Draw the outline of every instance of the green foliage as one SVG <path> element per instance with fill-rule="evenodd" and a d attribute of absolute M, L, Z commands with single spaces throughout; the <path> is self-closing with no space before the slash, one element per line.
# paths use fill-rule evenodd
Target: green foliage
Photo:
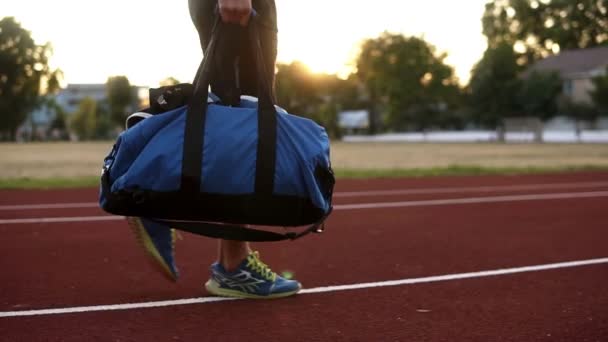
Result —
<path fill-rule="evenodd" d="M 603 115 L 608 115 L 608 67 L 607 67 L 603 76 L 598 76 L 592 79 L 592 81 L 594 88 L 590 94 L 594 104 Z"/>
<path fill-rule="evenodd" d="M 473 120 L 478 124 L 483 126 L 495 128 L 501 124 L 503 118 L 516 115 L 520 110 L 517 98 L 521 88 L 521 83 L 517 76 L 521 69 L 516 62 L 516 56 L 510 44 L 503 43 L 493 47 L 489 47 L 484 54 L 480 62 L 473 68 L 472 75 L 469 87 L 470 91 L 469 104 L 471 111 Z"/>
<path fill-rule="evenodd" d="M 61 75 L 59 71 L 49 69 L 48 60 L 52 52 L 50 45 L 37 45 L 33 40 L 30 33 L 11 17 L 7 17 L 0 20 L 0 138 L 7 137 L 11 140 L 16 139 L 16 131 L 31 111 L 41 104 L 40 94 L 42 89 L 55 90 L 58 86 Z"/>
<path fill-rule="evenodd" d="M 525 65 L 560 50 L 594 47 L 608 42 L 608 3 L 604 0 L 497 0 L 487 3 L 483 17 L 483 31 L 488 39 L 488 46 L 493 49 L 504 43 L 515 46 L 520 50 L 519 63 Z"/>
<path fill-rule="evenodd" d="M 119 127 L 123 126 L 126 118 L 137 99 L 137 96 L 133 87 L 132 88 L 129 81 L 126 76 L 115 76 L 109 78 L 106 84 L 107 98 L 109 107 L 110 117 L 112 124 Z"/>
<path fill-rule="evenodd" d="M 524 81 L 518 95 L 518 101 L 524 114 L 528 116 L 536 117 L 545 120 L 549 119 L 557 114 L 558 108 L 558 97 L 561 93 L 562 89 L 562 80 L 557 72 L 532 72 Z"/>
<path fill-rule="evenodd" d="M 68 120 L 65 112 L 62 107 L 57 104 L 54 98 L 47 98 L 45 105 L 48 110 L 53 113 L 53 119 L 50 124 L 48 128 L 47 135 L 51 137 L 51 139 L 56 140 L 69 140 L 69 133 Z"/>
<path fill-rule="evenodd" d="M 77 111 L 73 115 L 70 124 L 71 130 L 78 135 L 79 140 L 90 140 L 95 138 L 97 126 L 97 104 L 95 100 L 91 98 L 84 98 L 81 102 Z"/>
<path fill-rule="evenodd" d="M 438 55 L 433 47 L 421 38 L 409 37 L 385 32 L 380 37 L 364 41 L 357 62 L 357 76 L 364 85 L 370 100 L 370 105 L 372 131 L 377 131 L 382 120 L 378 119 L 380 111 L 386 113 L 385 123 L 389 129 L 400 130 L 421 130 L 437 126 L 443 115 L 447 115 L 460 102 L 460 91 L 455 77 L 453 68 L 443 63 L 447 55 Z"/>
<path fill-rule="evenodd" d="M 546 57 L 561 50 L 569 49 L 588 48 L 608 43 L 608 9 L 606 1 L 588 0 L 496 0 L 487 4 L 483 18 L 483 31 L 488 39 L 488 49 L 479 64 L 474 68 L 470 86 L 472 107 L 477 121 L 488 126 L 495 126 L 505 117 L 516 115 L 534 116 L 545 120 L 560 112 L 578 118 L 590 118 L 597 115 L 590 106 L 562 100 L 558 105 L 558 98 L 561 91 L 561 82 L 557 74 L 529 74 L 524 81 L 518 81 L 517 74 L 525 67 L 535 61 Z M 602 90 L 601 80 L 595 80 L 598 91 L 591 95 L 600 103 L 608 97 Z"/>
<path fill-rule="evenodd" d="M 60 108 L 62 107 L 56 106 L 57 110 L 54 118 L 49 127 L 49 129 L 54 130 L 54 129 L 62 131 L 65 131 L 67 128 L 67 123 L 65 112 Z"/>
<path fill-rule="evenodd" d="M 338 107 L 333 103 L 326 102 L 322 104 L 317 108 L 315 117 L 313 119 L 325 128 L 330 138 L 337 139 L 341 138 L 341 133 L 338 124 Z"/>
<path fill-rule="evenodd" d="M 321 102 L 321 91 L 317 87 L 318 80 L 303 63 L 297 61 L 290 64 L 277 64 L 278 71 L 276 75 L 276 95 L 279 104 L 290 112 L 305 116 L 310 117 L 314 111 L 315 107 Z"/>
<path fill-rule="evenodd" d="M 574 102 L 569 99 L 564 97 L 558 101 L 558 110 L 559 114 L 572 118 L 576 121 L 586 121 L 592 123 L 600 116 L 600 112 L 597 108 L 592 105 L 588 103 L 578 102 Z"/>
<path fill-rule="evenodd" d="M 314 74 L 303 64 L 297 61 L 290 64 L 278 64 L 278 71 L 276 77 L 277 88 L 276 92 L 278 103 L 289 112 L 309 118 L 324 126 L 331 137 L 336 138 L 340 136 L 340 131 L 338 125 L 337 114 L 340 109 L 358 108 L 359 100 L 357 93 L 358 85 L 353 78 L 343 80 L 334 75 L 320 74 Z"/>
<path fill-rule="evenodd" d="M 459 128 L 463 126 L 463 115 L 456 109 L 461 105 L 462 95 L 452 68 L 444 64 L 445 55 L 437 55 L 434 48 L 423 40 L 385 33 L 381 37 L 365 41 L 357 62 L 358 72 L 345 80 L 332 75 L 312 74 L 303 63 L 295 62 L 288 65 L 279 64 L 276 78 L 278 103 L 289 111 L 312 118 L 326 128 L 331 136 L 336 137 L 340 134 L 337 124 L 337 113 L 342 110 L 368 108 L 372 112 L 371 125 L 372 134 L 378 130 L 380 121 L 374 114 L 383 111 L 387 114 L 385 123 L 387 128 L 395 130 L 414 130 L 441 127 Z"/>
<path fill-rule="evenodd" d="M 176 85 L 180 83 L 180 81 L 173 77 L 168 77 L 162 80 L 161 79 L 160 85 L 161 87 L 168 86 Z"/>
<path fill-rule="evenodd" d="M 505 118 L 520 116 L 536 117 L 546 121 L 558 113 L 558 99 L 562 89 L 562 82 L 558 73 L 552 72 L 534 72 L 524 78 L 517 77 L 522 69 L 516 62 L 517 57 L 510 44 L 503 43 L 493 48 L 488 48 L 480 62 L 474 67 L 469 87 L 470 91 L 469 104 L 474 122 L 480 125 L 493 128 L 499 127 Z"/>
<path fill-rule="evenodd" d="M 337 79 L 330 91 L 333 94 L 335 101 L 338 105 L 340 110 L 352 110 L 364 108 L 369 108 L 369 100 L 364 94 L 362 85 L 356 74 L 351 74 L 346 80 Z"/>
<path fill-rule="evenodd" d="M 112 121 L 110 115 L 108 103 L 107 99 L 97 102 L 96 113 L 96 118 L 95 139 L 103 140 L 108 139 L 114 139 L 113 132 L 116 127 Z M 120 124 L 124 126 L 124 121 Z"/>

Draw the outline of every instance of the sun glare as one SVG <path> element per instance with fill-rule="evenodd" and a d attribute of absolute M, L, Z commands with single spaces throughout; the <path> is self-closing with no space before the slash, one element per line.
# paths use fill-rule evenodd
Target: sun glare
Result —
<path fill-rule="evenodd" d="M 305 56 L 300 57 L 300 60 L 309 68 L 311 72 L 315 73 L 319 73 L 336 74 L 343 68 L 343 64 L 339 61 L 333 61 L 319 54 L 310 54 Z"/>
<path fill-rule="evenodd" d="M 312 73 L 319 74 L 333 74 L 346 79 L 354 70 L 351 63 L 345 62 L 344 56 L 337 54 L 330 56 L 325 55 L 311 51 L 310 53 L 294 55 L 287 53 L 279 54 L 278 63 L 289 64 L 296 61 L 303 63 Z"/>
<path fill-rule="evenodd" d="M 183 82 L 190 82 L 202 55 L 186 4 L 166 7 L 163 0 L 132 1 L 110 0 L 103 2 L 76 2 L 69 0 L 41 1 L 35 0 L 20 0 L 0 4 L 0 11 L 14 16 L 32 33 L 38 44 L 49 42 L 53 45 L 55 53 L 51 61 L 52 66 L 63 69 L 67 83 L 103 83 L 109 76 L 127 75 L 133 84 L 155 86 L 164 78 L 173 77 Z M 485 47 L 480 20 L 486 0 L 459 2 L 440 0 L 424 2 L 405 0 L 397 2 L 392 0 L 376 0 L 373 5 L 350 0 L 310 0 L 303 2 L 288 0 L 276 0 L 279 26 L 278 63 L 301 61 L 316 73 L 329 73 L 344 77 L 354 70 L 354 62 L 359 44 L 363 39 L 376 37 L 384 31 L 423 37 L 442 51 L 448 52 L 449 56 L 446 61 L 455 67 L 461 81 L 466 81 L 471 67 L 481 56 Z M 61 13 L 60 19 L 46 15 L 49 13 Z M 73 13 L 96 13 L 93 16 Z M 438 13 L 436 6 L 443 8 Z M 112 24 L 108 26 L 108 17 Z M 31 11 L 34 6 L 38 11 Z"/>

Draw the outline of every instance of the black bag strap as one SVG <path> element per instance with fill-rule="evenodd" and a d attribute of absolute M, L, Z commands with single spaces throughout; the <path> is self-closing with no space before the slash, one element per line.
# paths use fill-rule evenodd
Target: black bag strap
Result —
<path fill-rule="evenodd" d="M 222 23 L 218 15 L 216 15 L 211 37 L 204 57 L 198 69 L 195 81 L 193 95 L 188 104 L 186 123 L 184 134 L 184 147 L 183 151 L 181 185 L 180 190 L 184 195 L 194 195 L 199 193 L 201 186 L 205 124 L 207 111 L 207 100 L 214 58 L 216 58 L 218 42 L 222 37 L 222 33 L 226 24 Z M 274 176 L 276 160 L 276 111 L 273 101 L 270 81 L 265 77 L 266 73 L 258 28 L 258 22 L 254 14 L 248 26 L 249 40 L 252 45 L 259 84 L 258 89 L 258 140 L 256 166 L 255 193 L 262 195 L 271 195 L 274 187 Z"/>
<path fill-rule="evenodd" d="M 213 33 L 206 50 L 206 53 L 197 71 L 195 79 L 193 95 L 190 99 L 188 105 L 185 124 L 184 133 L 182 168 L 180 191 L 186 195 L 189 194 L 194 195 L 200 191 L 201 185 L 202 151 L 202 147 L 204 143 L 205 119 L 206 118 L 208 90 L 210 82 L 211 73 L 212 59 L 215 53 L 220 26 L 219 21 L 217 17 L 212 30 Z"/>
<path fill-rule="evenodd" d="M 294 232 L 279 233 L 271 231 L 267 231 L 236 225 L 204 222 L 190 221 L 171 221 L 159 219 L 146 218 L 162 224 L 167 225 L 175 229 L 213 238 L 218 238 L 228 240 L 258 242 L 271 242 L 287 240 L 295 240 L 312 233 L 321 233 L 325 229 L 324 224 L 332 210 L 330 209 L 328 213 L 315 223 L 298 233 Z"/>

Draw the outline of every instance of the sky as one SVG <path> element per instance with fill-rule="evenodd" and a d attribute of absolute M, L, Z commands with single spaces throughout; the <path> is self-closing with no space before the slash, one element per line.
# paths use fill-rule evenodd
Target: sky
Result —
<path fill-rule="evenodd" d="M 191 82 L 202 55 L 197 35 L 188 12 L 187 0 L 51 0 L 1 0 L 0 5 L 0 16 L 14 16 L 33 36 L 37 44 L 50 42 L 55 50 L 50 64 L 63 70 L 66 83 L 104 83 L 109 76 L 126 75 L 133 84 L 143 86 L 157 86 L 160 81 L 168 77 L 174 77 L 183 82 Z M 438 52 L 447 52 L 446 62 L 454 67 L 462 84 L 467 84 L 472 66 L 481 58 L 487 42 L 482 34 L 481 19 L 487 0 L 468 0 L 464 1 L 444 0 L 276 0 L 279 31 L 278 62 L 288 63 L 295 60 L 303 61 L 315 72 L 335 73 L 344 76 L 352 71 L 359 44 L 363 39 L 376 37 L 384 31 L 423 38 L 435 46 Z"/>

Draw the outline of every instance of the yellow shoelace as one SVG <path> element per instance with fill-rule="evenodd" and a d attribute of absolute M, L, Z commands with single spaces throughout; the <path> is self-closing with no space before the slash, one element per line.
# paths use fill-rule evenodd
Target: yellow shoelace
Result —
<path fill-rule="evenodd" d="M 259 252 L 253 251 L 247 258 L 248 261 L 246 266 L 251 268 L 262 275 L 266 279 L 274 282 L 277 275 L 265 264 L 259 259 Z"/>

